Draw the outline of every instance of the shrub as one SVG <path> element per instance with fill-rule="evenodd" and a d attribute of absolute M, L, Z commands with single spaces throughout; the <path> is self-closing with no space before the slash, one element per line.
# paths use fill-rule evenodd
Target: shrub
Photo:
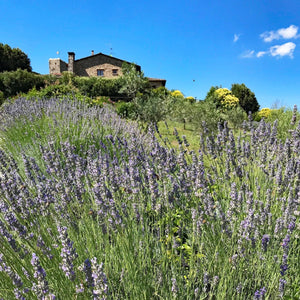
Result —
<path fill-rule="evenodd" d="M 34 87 L 39 88 L 44 86 L 45 84 L 43 76 L 32 73 L 25 70 L 18 69 L 17 71 L 7 72 L 0 73 L 0 90 L 3 92 L 4 98 L 13 97 L 20 93 L 25 93 Z"/>
<path fill-rule="evenodd" d="M 191 102 L 191 104 L 196 102 L 196 99 L 194 97 L 190 96 L 186 97 L 185 100 L 187 100 L 190 104 Z"/>
<path fill-rule="evenodd" d="M 226 110 L 226 112 L 222 114 L 222 118 L 226 121 L 228 122 L 229 126 L 233 128 L 233 129 L 237 129 L 241 127 L 242 127 L 243 121 L 247 119 L 247 115 L 245 111 L 239 106 L 237 106 L 229 110 Z"/>
<path fill-rule="evenodd" d="M 119 116 L 124 117 L 122 118 L 135 119 L 137 118 L 137 112 L 136 105 L 132 102 L 125 102 L 121 101 L 116 103 L 116 110 Z"/>
<path fill-rule="evenodd" d="M 114 104 L 113 100 L 112 102 L 111 99 L 107 96 L 98 96 L 100 97 L 92 98 L 86 97 L 88 103 L 102 107 L 104 103 L 109 104 Z"/>
<path fill-rule="evenodd" d="M 89 97 L 107 96 L 114 100 L 119 99 L 128 98 L 123 94 L 119 92 L 119 91 L 122 86 L 122 82 L 121 77 L 114 79 L 109 79 L 93 77 L 85 78 L 87 77 L 76 77 L 71 80 L 80 93 Z"/>
<path fill-rule="evenodd" d="M 0 89 L 0 104 L 1 106 L 4 101 L 5 99 L 4 94 Z"/>
<path fill-rule="evenodd" d="M 232 92 L 226 88 L 220 88 L 215 91 L 216 98 L 222 108 L 230 109 L 234 107 L 237 107 L 239 103 L 239 99 L 233 95 L 232 96 Z"/>
<path fill-rule="evenodd" d="M 264 108 L 260 110 L 257 114 L 258 118 L 257 121 L 260 121 L 261 118 L 263 118 L 267 119 L 271 114 L 271 109 L 267 108 Z"/>
<path fill-rule="evenodd" d="M 171 95 L 174 97 L 184 98 L 184 96 L 181 91 L 177 90 L 175 90 L 171 92 Z"/>

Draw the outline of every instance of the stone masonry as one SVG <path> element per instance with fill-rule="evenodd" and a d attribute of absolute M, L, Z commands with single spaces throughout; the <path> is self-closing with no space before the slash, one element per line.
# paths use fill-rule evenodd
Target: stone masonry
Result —
<path fill-rule="evenodd" d="M 78 76 L 89 76 L 87 77 L 95 76 L 99 76 L 107 78 L 111 78 L 122 75 L 122 66 L 124 62 L 130 64 L 129 62 L 113 57 L 101 53 L 95 54 L 92 50 L 92 55 L 87 57 L 75 60 L 75 52 L 68 52 L 68 64 L 63 61 L 59 59 L 49 59 L 49 70 L 50 74 L 57 75 L 61 75 L 63 71 L 68 71 Z M 142 70 L 140 66 L 136 65 L 136 68 L 138 71 Z"/>
<path fill-rule="evenodd" d="M 61 75 L 65 71 L 70 72 L 78 76 L 88 77 L 92 77 L 97 76 L 105 78 L 112 78 L 117 77 L 122 75 L 122 66 L 124 62 L 130 64 L 132 63 L 111 56 L 100 53 L 96 54 L 95 55 L 93 50 L 90 56 L 75 60 L 75 52 L 68 52 L 68 63 L 65 62 L 58 58 L 49 59 L 49 73 L 53 75 Z M 149 81 L 152 87 L 155 88 L 161 86 L 165 86 L 167 80 L 161 79 L 149 78 Z M 135 64 L 137 71 L 141 71 L 141 67 Z"/>
<path fill-rule="evenodd" d="M 49 73 L 53 75 L 61 75 L 62 72 L 67 71 L 68 71 L 68 67 L 67 63 L 58 58 L 53 58 L 55 59 L 49 59 Z"/>

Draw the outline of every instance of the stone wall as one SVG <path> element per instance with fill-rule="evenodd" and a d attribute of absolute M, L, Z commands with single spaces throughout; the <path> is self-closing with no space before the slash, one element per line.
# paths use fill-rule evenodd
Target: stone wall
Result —
<path fill-rule="evenodd" d="M 83 59 L 75 60 L 74 65 L 74 73 L 79 76 L 97 76 L 97 69 L 104 69 L 104 77 L 113 77 L 112 73 L 112 69 L 118 69 L 118 73 L 120 76 L 120 71 L 122 67 L 123 61 L 115 58 L 100 54 L 96 54 L 98 55 L 93 55 Z"/>
<path fill-rule="evenodd" d="M 92 51 L 92 55 L 81 59 L 75 60 L 75 52 L 68 52 L 68 63 L 65 62 L 58 58 L 53 59 L 49 59 L 49 73 L 55 75 L 61 75 L 63 71 L 68 71 L 78 76 L 90 77 L 99 76 L 106 78 L 115 78 L 119 76 L 123 75 L 122 70 L 122 66 L 125 61 L 100 53 L 94 55 Z M 136 70 L 141 71 L 140 66 L 136 65 Z M 98 70 L 101 70 L 101 74 L 102 75 L 98 74 Z"/>
<path fill-rule="evenodd" d="M 104 64 L 102 64 L 90 67 L 90 68 L 85 69 L 85 71 L 87 74 L 87 76 L 92 76 L 90 77 L 97 76 L 97 70 L 103 70 L 103 77 L 110 78 L 114 78 L 122 75 L 122 69 L 121 67 L 106 63 Z"/>
<path fill-rule="evenodd" d="M 49 73 L 53 75 L 61 75 L 62 73 L 63 72 L 68 70 L 68 66 L 67 63 L 58 58 L 53 58 L 55 59 L 49 59 Z"/>

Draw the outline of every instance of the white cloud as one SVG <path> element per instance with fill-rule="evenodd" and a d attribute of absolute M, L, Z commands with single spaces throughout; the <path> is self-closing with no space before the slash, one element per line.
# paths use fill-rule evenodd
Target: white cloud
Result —
<path fill-rule="evenodd" d="M 270 32 L 265 32 L 260 35 L 261 38 L 266 42 L 270 42 L 275 39 L 279 39 L 279 35 L 276 32 L 272 31 L 268 31 Z"/>
<path fill-rule="evenodd" d="M 242 54 L 241 55 L 242 58 L 250 58 L 254 57 L 254 52 L 256 51 L 252 50 L 248 50 L 246 51 Z"/>
<path fill-rule="evenodd" d="M 266 42 L 272 42 L 270 41 L 281 39 L 281 38 L 286 39 L 298 38 L 300 35 L 298 35 L 298 27 L 294 25 L 290 25 L 289 27 L 285 28 L 281 28 L 276 31 L 267 31 L 261 34 L 260 37 Z"/>
<path fill-rule="evenodd" d="M 290 56 L 290 58 L 293 58 L 293 53 L 296 46 L 294 43 L 290 42 L 286 43 L 285 44 L 272 46 L 270 49 L 270 54 L 273 56 L 277 56 L 281 57 L 286 56 Z"/>
<path fill-rule="evenodd" d="M 278 34 L 284 38 L 285 39 L 297 38 L 298 27 L 294 25 L 292 25 L 287 28 L 283 28 L 278 30 Z"/>
<path fill-rule="evenodd" d="M 263 56 L 268 53 L 265 51 L 260 51 L 256 54 L 256 58 L 257 56 L 258 58 Z"/>
<path fill-rule="evenodd" d="M 239 40 L 240 34 L 234 34 L 233 42 L 237 42 Z"/>

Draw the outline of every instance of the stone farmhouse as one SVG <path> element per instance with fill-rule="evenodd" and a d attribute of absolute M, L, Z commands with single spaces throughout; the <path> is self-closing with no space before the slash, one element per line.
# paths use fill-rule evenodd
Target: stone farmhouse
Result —
<path fill-rule="evenodd" d="M 68 63 L 67 63 L 59 58 L 49 58 L 49 73 L 53 75 L 60 76 L 62 72 L 67 71 L 73 73 L 78 76 L 84 76 L 88 77 L 97 76 L 105 78 L 113 78 L 118 76 L 122 76 L 122 65 L 124 62 L 130 64 L 130 62 L 125 61 L 102 53 L 94 54 L 94 51 L 92 49 L 91 55 L 80 59 L 75 59 L 75 52 L 68 52 Z M 155 88 L 166 85 L 166 79 L 149 78 L 148 79 L 152 87 Z M 141 67 L 135 64 L 137 71 L 141 71 Z"/>

